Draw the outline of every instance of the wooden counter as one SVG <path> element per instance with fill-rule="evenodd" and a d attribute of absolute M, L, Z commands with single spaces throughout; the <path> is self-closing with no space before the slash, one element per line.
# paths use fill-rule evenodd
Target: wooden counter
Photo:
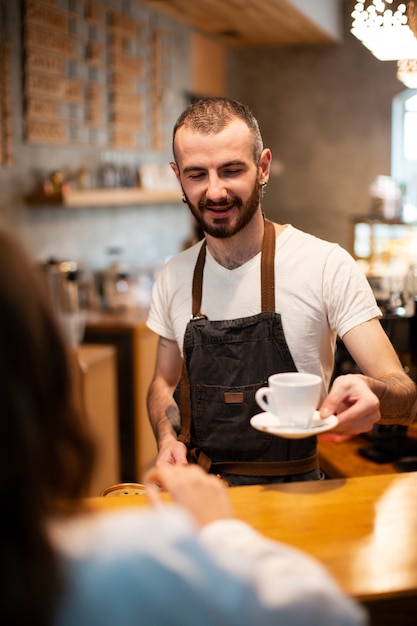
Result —
<path fill-rule="evenodd" d="M 322 562 L 346 592 L 360 600 L 370 610 L 372 626 L 416 626 L 417 603 L 417 472 L 411 473 L 262 486 L 232 487 L 229 492 L 237 517 L 246 521 L 267 537 L 285 542 L 307 552 Z M 127 505 L 146 506 L 146 496 L 133 496 L 98 498 L 89 500 L 93 507 L 108 509 Z"/>
<path fill-rule="evenodd" d="M 383 474 L 397 473 L 393 463 L 377 463 L 363 457 L 359 452 L 360 448 L 369 447 L 372 442 L 369 436 L 365 435 L 359 435 L 348 439 L 340 441 L 333 441 L 329 440 L 324 436 L 318 438 L 318 450 L 320 467 L 328 478 L 368 476 Z M 417 439 L 417 422 L 413 422 L 407 429 L 407 437 Z"/>
<path fill-rule="evenodd" d="M 354 438 L 338 442 L 334 441 L 320 440 L 318 444 L 319 464 L 326 477 L 331 478 L 345 477 L 368 476 L 382 474 L 392 474 L 396 471 L 392 463 L 376 463 L 361 456 L 358 451 L 362 447 L 370 446 L 370 440 L 365 436 L 355 436 Z"/>
<path fill-rule="evenodd" d="M 89 490 L 89 495 L 99 495 L 107 485 L 117 483 L 120 479 L 120 458 L 118 428 L 116 365 L 116 352 L 113 346 L 106 345 L 100 346 L 83 344 L 75 349 L 73 355 L 74 394 L 81 412 L 85 415 L 96 446 L 96 461 L 92 479 Z"/>
<path fill-rule="evenodd" d="M 118 406 L 121 455 L 121 474 L 123 482 L 141 481 L 145 473 L 154 462 L 157 450 L 154 437 L 147 414 L 146 403 L 147 390 L 153 375 L 158 337 L 146 327 L 148 309 L 135 308 L 122 313 L 98 312 L 87 313 L 84 341 L 93 344 L 111 344 L 116 348 L 117 362 Z"/>

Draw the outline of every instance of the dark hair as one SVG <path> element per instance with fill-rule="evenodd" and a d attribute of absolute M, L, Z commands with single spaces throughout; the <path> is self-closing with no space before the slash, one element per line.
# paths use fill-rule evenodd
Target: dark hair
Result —
<path fill-rule="evenodd" d="M 53 516 L 63 512 L 62 503 L 68 503 L 68 510 L 75 511 L 90 479 L 93 463 L 93 446 L 82 416 L 78 415 L 73 399 L 70 357 L 53 310 L 43 278 L 21 244 L 7 231 L 0 228 L 0 368 L 0 500 L 2 509 L 0 517 L 0 535 L 3 577 L 0 594 L 0 601 L 4 623 L 43 626 L 52 622 L 53 610 L 60 588 L 59 565 L 47 535 L 47 522 Z"/>
<path fill-rule="evenodd" d="M 189 106 L 179 117 L 174 125 L 173 134 L 173 153 L 175 159 L 175 137 L 178 129 L 184 126 L 191 128 L 192 130 L 201 134 L 215 134 L 221 132 L 234 118 L 238 118 L 246 123 L 251 132 L 253 140 L 253 155 L 255 163 L 257 164 L 263 149 L 263 143 L 258 123 L 251 110 L 245 105 L 235 100 L 221 97 L 211 97 L 199 100 Z"/>

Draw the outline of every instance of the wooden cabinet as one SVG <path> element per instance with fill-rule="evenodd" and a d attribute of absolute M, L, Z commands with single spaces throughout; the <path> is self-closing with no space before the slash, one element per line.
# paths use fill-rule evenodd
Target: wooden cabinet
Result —
<path fill-rule="evenodd" d="M 118 426 L 117 395 L 116 364 L 116 351 L 113 346 L 105 345 L 100 346 L 83 344 L 73 351 L 74 392 L 77 402 L 87 421 L 96 445 L 96 464 L 88 495 L 97 496 L 105 487 L 120 482 L 120 460 Z"/>
<path fill-rule="evenodd" d="M 135 423 L 135 461 L 137 480 L 144 483 L 144 476 L 147 471 L 155 462 L 157 451 L 156 441 L 151 427 L 149 421 L 146 403 L 147 393 L 149 385 L 153 376 L 156 354 L 158 340 L 158 336 L 146 327 L 141 326 L 136 336 L 135 341 L 136 347 L 134 351 Z"/>
<path fill-rule="evenodd" d="M 133 309 L 120 314 L 101 312 L 88 313 L 85 334 L 85 341 L 91 344 L 110 344 L 114 346 L 117 354 L 117 374 L 120 452 L 121 456 L 121 479 L 126 482 L 143 482 L 145 473 L 154 463 L 157 452 L 156 442 L 149 422 L 146 405 L 147 390 L 153 375 L 158 337 L 146 327 L 147 309 Z"/>

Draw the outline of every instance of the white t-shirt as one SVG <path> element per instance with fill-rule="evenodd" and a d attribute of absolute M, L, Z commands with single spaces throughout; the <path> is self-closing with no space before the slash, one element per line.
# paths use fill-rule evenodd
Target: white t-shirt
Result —
<path fill-rule="evenodd" d="M 55 626 L 209 626 L 217 624 L 225 626 L 306 626 L 363 626 L 366 622 L 363 610 L 342 592 L 321 565 L 310 557 L 286 545 L 267 540 L 240 520 L 223 520 L 215 522 L 198 531 L 185 511 L 174 505 L 146 511 L 130 508 L 94 514 L 52 526 L 51 535 L 61 558 L 65 580 L 64 593 L 57 611 Z"/>
<path fill-rule="evenodd" d="M 276 240 L 275 269 L 275 311 L 280 314 L 287 343 L 298 371 L 315 373 L 321 376 L 327 390 L 333 371 L 336 340 L 357 325 L 382 315 L 365 275 L 351 256 L 337 244 L 327 242 L 287 225 Z M 236 269 L 229 270 L 218 264 L 207 250 L 203 279 L 203 289 L 201 311 L 211 320 L 236 319 L 261 313 L 260 254 Z M 149 328 L 161 336 L 176 341 L 182 353 L 184 332 L 191 315 L 191 285 L 196 260 L 201 246 L 200 242 L 170 260 L 160 273 L 153 288 L 152 303 L 147 323 Z"/>

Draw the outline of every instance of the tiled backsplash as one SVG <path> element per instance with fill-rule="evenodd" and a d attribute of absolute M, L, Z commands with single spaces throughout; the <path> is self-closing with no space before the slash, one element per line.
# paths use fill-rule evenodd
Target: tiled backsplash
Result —
<path fill-rule="evenodd" d="M 109 249 L 118 248 L 123 259 L 129 266 L 138 267 L 161 263 L 181 249 L 191 230 L 191 216 L 188 208 L 183 203 L 173 206 L 166 206 L 115 208 L 99 208 L 68 210 L 54 208 L 28 211 L 25 219 L 18 229 L 20 234 L 38 260 L 45 261 L 51 257 L 74 260 L 91 269 L 101 269 L 107 267 L 110 261 Z"/>

